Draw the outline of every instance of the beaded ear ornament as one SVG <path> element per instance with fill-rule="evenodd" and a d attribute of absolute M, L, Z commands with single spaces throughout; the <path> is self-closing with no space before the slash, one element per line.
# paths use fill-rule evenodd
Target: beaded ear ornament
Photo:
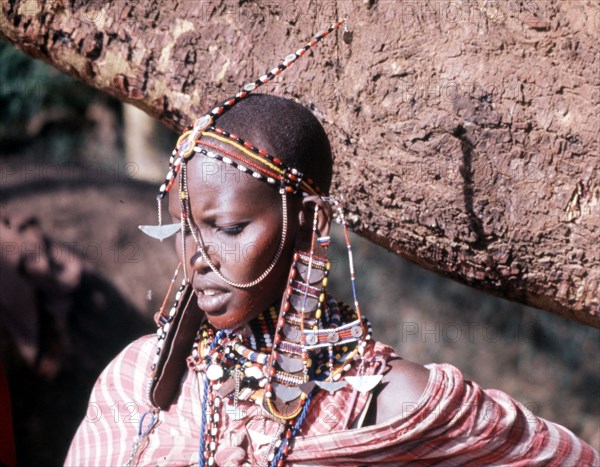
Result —
<path fill-rule="evenodd" d="M 275 308 L 258 317 L 262 327 L 247 338 L 234 330 L 214 330 L 206 320 L 200 327 L 201 310 L 191 304 L 193 293 L 184 266 L 182 283 L 175 295 L 175 304 L 166 312 L 166 298 L 157 317 L 157 350 L 148 385 L 148 398 L 151 408 L 142 419 L 129 464 L 137 462 L 144 440 L 159 422 L 160 410 L 168 408 L 179 384 L 181 354 L 193 350 L 186 364 L 204 377 L 203 410 L 199 455 L 200 465 L 214 465 L 221 408 L 231 398 L 237 411 L 238 401 L 249 400 L 262 407 L 267 415 L 279 422 L 279 429 L 261 465 L 281 467 L 306 416 L 315 391 L 320 389 L 333 393 L 349 385 L 361 392 L 370 392 L 381 380 L 381 375 L 364 375 L 362 356 L 371 337 L 370 324 L 361 315 L 356 292 L 354 267 L 348 229 L 341 206 L 335 199 L 324 195 L 312 179 L 275 156 L 260 149 L 236 135 L 214 126 L 220 116 L 261 86 L 274 79 L 325 37 L 345 24 L 344 18 L 314 37 L 305 45 L 286 57 L 281 64 L 242 88 L 237 94 L 195 121 L 179 138 L 171 156 L 167 176 L 158 193 L 158 226 L 139 226 L 143 232 L 162 241 L 181 230 L 183 265 L 187 262 L 185 232 L 189 231 L 203 260 L 220 279 L 235 288 L 250 288 L 264 280 L 279 261 L 287 236 L 287 195 L 318 195 L 335 209 L 337 222 L 343 227 L 350 268 L 354 308 L 339 305 L 326 294 L 330 264 L 326 256 L 331 239 L 318 233 L 319 206 L 315 205 L 309 251 L 295 251 L 279 313 Z M 224 276 L 208 255 L 200 231 L 193 223 L 185 164 L 196 154 L 217 160 L 278 188 L 282 201 L 282 232 L 277 250 L 269 266 L 253 282 L 239 283 Z M 174 186 L 179 174 L 180 223 L 162 225 L 161 202 Z M 355 376 L 344 376 L 356 359 L 361 363 Z M 195 339 L 189 337 L 189 329 L 199 329 Z M 142 426 L 147 414 L 151 414 L 148 426 Z M 171 290 L 176 280 L 177 271 L 171 283 Z"/>

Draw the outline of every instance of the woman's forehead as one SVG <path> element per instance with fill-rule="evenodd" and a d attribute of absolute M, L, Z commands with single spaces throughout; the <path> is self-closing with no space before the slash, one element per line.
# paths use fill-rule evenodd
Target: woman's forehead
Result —
<path fill-rule="evenodd" d="M 229 210 L 238 209 L 254 209 L 258 204 L 262 208 L 272 206 L 279 203 L 279 197 L 275 188 L 262 181 L 256 179 L 248 173 L 244 173 L 232 166 L 217 160 L 198 154 L 187 162 L 186 170 L 187 174 L 186 180 L 188 192 L 193 210 L 225 209 Z M 179 212 L 179 195 L 175 196 L 169 196 L 169 208 Z M 176 180 L 176 186 L 179 187 L 179 180 Z"/>

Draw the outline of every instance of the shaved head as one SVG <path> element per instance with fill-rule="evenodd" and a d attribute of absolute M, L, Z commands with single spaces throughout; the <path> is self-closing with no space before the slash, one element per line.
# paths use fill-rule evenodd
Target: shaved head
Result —
<path fill-rule="evenodd" d="M 324 129 L 313 113 L 300 104 L 292 100 L 266 94 L 252 94 L 225 113 L 215 122 L 217 127 L 232 133 L 279 158 L 287 165 L 295 168 L 304 173 L 305 178 L 312 178 L 325 195 L 329 192 L 332 175 L 332 157 L 330 144 Z"/>

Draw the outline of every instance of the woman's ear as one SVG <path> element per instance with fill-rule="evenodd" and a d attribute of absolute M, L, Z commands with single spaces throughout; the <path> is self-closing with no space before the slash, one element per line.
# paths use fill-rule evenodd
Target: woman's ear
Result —
<path fill-rule="evenodd" d="M 317 225 L 318 235 L 322 237 L 329 235 L 331 224 L 333 217 L 333 211 L 330 204 L 317 195 L 303 197 L 302 204 L 302 208 L 300 216 L 304 218 L 302 229 L 312 234 L 312 229 L 313 217 L 315 213 L 315 206 L 318 206 L 317 221 Z"/>

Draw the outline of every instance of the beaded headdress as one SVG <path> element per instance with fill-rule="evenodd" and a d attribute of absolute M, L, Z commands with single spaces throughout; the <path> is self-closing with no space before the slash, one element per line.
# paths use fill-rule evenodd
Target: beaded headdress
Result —
<path fill-rule="evenodd" d="M 156 357 L 152 365 L 148 391 L 151 421 L 144 426 L 144 420 L 140 423 L 139 440 L 152 432 L 160 410 L 169 407 L 185 365 L 181 354 L 189 353 L 193 332 L 199 328 L 188 363 L 189 367 L 204 375 L 203 417 L 201 431 L 205 435 L 200 441 L 200 465 L 214 465 L 216 444 L 213 433 L 217 433 L 219 417 L 217 413 L 225 383 L 235 378 L 235 405 L 241 396 L 240 387 L 244 380 L 248 385 L 246 395 L 280 423 L 277 437 L 263 465 L 281 466 L 307 413 L 312 396 L 318 388 L 334 392 L 349 384 L 361 392 L 368 392 L 380 381 L 381 376 L 370 377 L 362 375 L 341 377 L 363 353 L 370 337 L 370 325 L 362 318 L 356 294 L 355 278 L 348 230 L 341 207 L 336 200 L 323 194 L 315 182 L 295 167 L 291 167 L 275 155 L 265 152 L 249 142 L 216 126 L 219 117 L 260 87 L 279 75 L 321 40 L 345 24 L 344 18 L 312 38 L 307 44 L 285 58 L 282 63 L 254 81 L 247 84 L 237 94 L 198 119 L 185 130 L 178 140 L 169 162 L 169 171 L 157 197 L 159 226 L 140 226 L 146 234 L 162 240 L 179 231 L 189 230 L 202 257 L 216 275 L 231 286 L 242 288 L 252 287 L 266 278 L 280 258 L 287 236 L 287 196 L 296 194 L 319 195 L 336 210 L 338 220 L 344 229 L 355 309 L 338 305 L 326 293 L 330 265 L 326 255 L 330 239 L 318 235 L 319 206 L 315 204 L 309 251 L 295 251 L 287 284 L 279 312 L 273 312 L 268 340 L 264 345 L 245 345 L 243 338 L 233 330 L 215 330 L 206 323 L 200 327 L 202 313 L 195 306 L 184 262 L 184 278 L 175 296 L 175 303 L 168 311 L 165 307 L 167 298 L 156 318 L 159 327 Z M 277 188 L 282 198 L 282 234 L 275 256 L 265 271 L 250 283 L 238 283 L 226 278 L 212 262 L 205 249 L 200 232 L 192 222 L 185 164 L 196 154 L 218 160 Z M 163 225 L 161 217 L 161 200 L 171 191 L 179 174 L 181 220 L 179 224 Z M 185 238 L 182 234 L 182 261 L 186 261 Z M 140 445 L 137 444 L 131 457 L 133 461 Z"/>

